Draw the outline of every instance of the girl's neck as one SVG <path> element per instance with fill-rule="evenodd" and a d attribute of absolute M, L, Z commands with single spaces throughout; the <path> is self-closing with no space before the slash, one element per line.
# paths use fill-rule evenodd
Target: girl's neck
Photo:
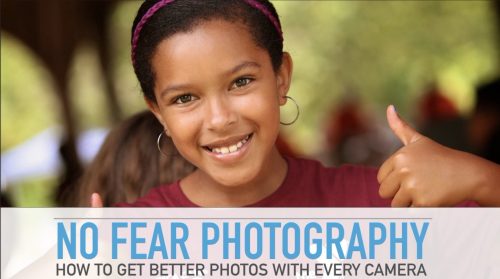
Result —
<path fill-rule="evenodd" d="M 181 181 L 181 188 L 190 201 L 197 205 L 204 207 L 239 207 L 254 204 L 275 192 L 281 185 L 285 179 L 287 172 L 287 165 L 286 161 L 274 147 L 269 159 L 270 160 L 266 160 L 260 174 L 253 180 L 245 184 L 236 186 L 225 186 L 220 184 L 204 172 L 198 169 Z"/>

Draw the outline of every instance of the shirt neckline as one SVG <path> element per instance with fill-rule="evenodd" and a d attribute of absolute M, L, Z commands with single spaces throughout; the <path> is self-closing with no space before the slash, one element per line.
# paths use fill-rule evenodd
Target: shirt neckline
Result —
<path fill-rule="evenodd" d="M 287 170 L 285 178 L 281 184 L 276 190 L 266 197 L 252 204 L 247 205 L 243 207 L 267 207 L 272 204 L 278 197 L 282 197 L 287 191 L 291 184 L 291 174 L 296 173 L 296 165 L 293 159 L 286 156 L 283 156 L 287 164 Z M 180 185 L 180 179 L 175 182 L 174 187 L 174 191 L 178 194 L 180 206 L 191 207 L 201 207 L 200 205 L 196 204 L 189 199 L 182 189 Z"/>

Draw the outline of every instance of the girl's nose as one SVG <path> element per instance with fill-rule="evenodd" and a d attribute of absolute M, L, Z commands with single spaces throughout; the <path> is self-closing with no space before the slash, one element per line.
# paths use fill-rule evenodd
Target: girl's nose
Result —
<path fill-rule="evenodd" d="M 209 102 L 208 108 L 208 112 L 206 115 L 207 118 L 205 119 L 208 124 L 208 129 L 210 130 L 219 132 L 224 131 L 237 121 L 237 114 L 231 102 L 228 98 L 217 96 L 219 97 L 212 98 Z"/>

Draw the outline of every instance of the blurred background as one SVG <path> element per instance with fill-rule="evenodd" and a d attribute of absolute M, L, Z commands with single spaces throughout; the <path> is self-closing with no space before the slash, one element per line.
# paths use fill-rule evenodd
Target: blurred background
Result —
<path fill-rule="evenodd" d="M 281 18 L 285 37 L 285 49 L 290 52 L 294 61 L 294 73 L 290 96 L 294 97 L 301 109 L 300 119 L 292 125 L 284 127 L 280 138 L 291 153 L 320 160 L 329 165 L 351 163 L 377 166 L 400 146 L 385 123 L 385 107 L 393 103 L 401 115 L 426 135 L 448 146 L 476 153 L 495 161 L 492 149 L 499 145 L 498 80 L 500 69 L 500 3 L 494 1 L 274 1 Z M 3 0 L 1 4 L 1 175 L 2 195 L 14 206 L 32 207 L 55 206 L 61 188 L 70 188 L 94 156 L 110 127 L 127 117 L 146 108 L 130 62 L 130 28 L 141 1 L 125 1 Z M 288 104 L 283 110 L 283 119 L 294 119 L 295 106 Z"/>

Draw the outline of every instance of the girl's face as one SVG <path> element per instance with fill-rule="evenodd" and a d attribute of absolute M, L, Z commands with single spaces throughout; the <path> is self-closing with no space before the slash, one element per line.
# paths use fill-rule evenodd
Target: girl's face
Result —
<path fill-rule="evenodd" d="M 225 186 L 237 186 L 259 181 L 265 174 L 274 171 L 268 166 L 277 154 L 274 145 L 279 129 L 280 105 L 285 105 L 291 74 L 291 60 L 288 54 L 284 54 L 283 63 L 278 72 L 274 72 L 268 52 L 257 46 L 244 25 L 220 20 L 212 20 L 203 23 L 188 32 L 176 34 L 161 42 L 158 46 L 152 60 L 155 77 L 155 94 L 158 104 L 148 101 L 149 106 L 163 125 L 182 155 L 202 172 L 218 183 Z"/>

